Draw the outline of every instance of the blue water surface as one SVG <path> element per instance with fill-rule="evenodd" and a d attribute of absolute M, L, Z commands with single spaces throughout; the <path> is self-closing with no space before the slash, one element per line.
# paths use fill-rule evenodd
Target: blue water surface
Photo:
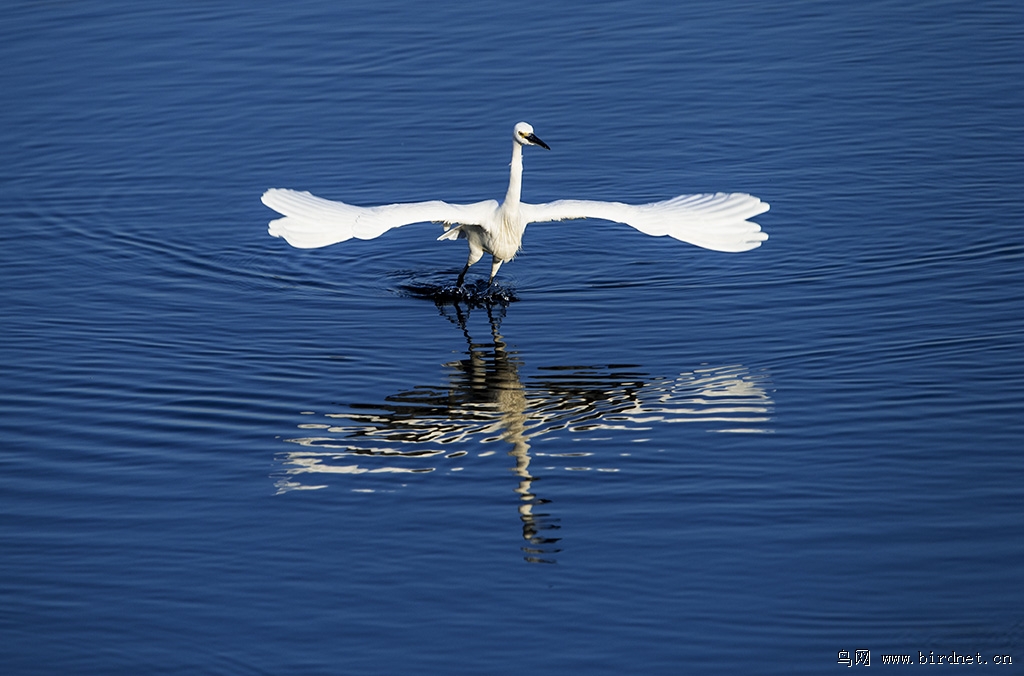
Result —
<path fill-rule="evenodd" d="M 25 3 L 7 9 L 0 27 L 0 195 L 0 663 L 5 674 L 541 674 L 818 673 L 846 668 L 841 651 L 884 670 L 883 655 L 977 655 L 994 672 L 1024 665 L 1024 161 L 1024 10 L 1015 2 L 784 2 L 420 3 L 408 2 L 170 3 L 128 2 Z M 500 289 L 512 303 L 436 303 L 420 291 L 450 283 L 466 261 L 462 243 L 436 242 L 440 226 L 424 224 L 320 250 L 297 250 L 268 235 L 263 190 L 283 186 L 361 205 L 436 199 L 465 203 L 504 195 L 513 123 L 527 119 L 553 150 L 526 149 L 524 200 L 583 198 L 641 203 L 693 192 L 748 191 L 772 205 L 758 220 L 771 237 L 759 250 L 722 255 L 598 220 L 530 226 L 521 255 L 500 270 Z"/>

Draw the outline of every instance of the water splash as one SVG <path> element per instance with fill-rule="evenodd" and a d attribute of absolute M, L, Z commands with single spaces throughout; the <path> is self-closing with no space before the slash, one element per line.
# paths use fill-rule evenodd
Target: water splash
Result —
<path fill-rule="evenodd" d="M 400 286 L 402 292 L 412 297 L 430 300 L 439 306 L 454 305 L 460 305 L 470 308 L 478 308 L 499 306 L 504 307 L 519 300 L 512 288 L 496 284 L 489 284 L 482 279 L 460 286 L 453 284 L 440 284 L 425 282 L 410 282 Z"/>

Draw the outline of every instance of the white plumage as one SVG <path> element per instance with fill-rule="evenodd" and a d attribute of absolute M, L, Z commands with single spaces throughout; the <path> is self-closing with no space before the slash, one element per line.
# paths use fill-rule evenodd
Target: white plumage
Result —
<path fill-rule="evenodd" d="M 456 283 L 462 285 L 467 269 L 487 253 L 492 255 L 491 282 L 502 263 L 510 261 L 520 249 L 524 230 L 529 223 L 591 218 L 623 223 L 651 236 L 666 236 L 712 250 L 728 252 L 746 251 L 760 246 L 768 237 L 751 218 L 768 210 L 770 205 L 750 195 L 742 193 L 725 193 L 685 195 L 664 201 L 640 205 L 586 200 L 561 200 L 540 204 L 521 203 L 522 147 L 528 145 L 548 146 L 536 136 L 528 123 L 522 122 L 515 125 L 509 188 L 503 203 L 491 200 L 468 204 L 451 204 L 441 201 L 394 204 L 371 207 L 360 207 L 317 197 L 309 193 L 283 189 L 268 189 L 262 197 L 263 203 L 285 216 L 270 222 L 269 233 L 298 248 L 317 248 L 351 239 L 373 239 L 393 228 L 420 222 L 444 222 L 446 232 L 437 239 L 467 239 L 470 256 Z"/>

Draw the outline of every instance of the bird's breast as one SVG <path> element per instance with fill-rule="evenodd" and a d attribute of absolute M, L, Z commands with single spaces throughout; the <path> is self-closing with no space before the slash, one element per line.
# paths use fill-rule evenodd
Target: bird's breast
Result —
<path fill-rule="evenodd" d="M 489 237 L 485 247 L 492 255 L 503 261 L 508 261 L 512 260 L 521 247 L 522 239 L 526 224 L 521 214 L 517 211 L 508 211 L 502 210 L 494 227 L 490 229 L 488 233 Z"/>

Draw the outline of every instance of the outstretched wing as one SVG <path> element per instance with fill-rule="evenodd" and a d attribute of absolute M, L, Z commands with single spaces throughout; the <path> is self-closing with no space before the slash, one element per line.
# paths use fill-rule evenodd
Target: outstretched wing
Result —
<path fill-rule="evenodd" d="M 746 251 L 757 247 L 768 238 L 757 223 L 747 220 L 768 210 L 770 206 L 755 197 L 744 193 L 717 193 L 711 194 L 685 195 L 661 202 L 638 205 L 610 202 L 579 200 L 561 200 L 543 204 L 522 204 L 522 210 L 527 222 L 543 222 L 585 218 L 601 219 L 627 224 L 648 235 L 670 237 L 708 249 L 729 252 Z"/>
<path fill-rule="evenodd" d="M 386 205 L 374 207 L 361 207 L 317 197 L 309 193 L 285 189 L 269 189 L 262 196 L 262 203 L 285 216 L 269 223 L 269 234 L 284 239 L 295 248 L 317 248 L 351 239 L 372 239 L 395 227 L 422 222 L 435 222 L 483 225 L 498 207 L 497 202 L 493 200 L 464 205 L 433 201 Z"/>

